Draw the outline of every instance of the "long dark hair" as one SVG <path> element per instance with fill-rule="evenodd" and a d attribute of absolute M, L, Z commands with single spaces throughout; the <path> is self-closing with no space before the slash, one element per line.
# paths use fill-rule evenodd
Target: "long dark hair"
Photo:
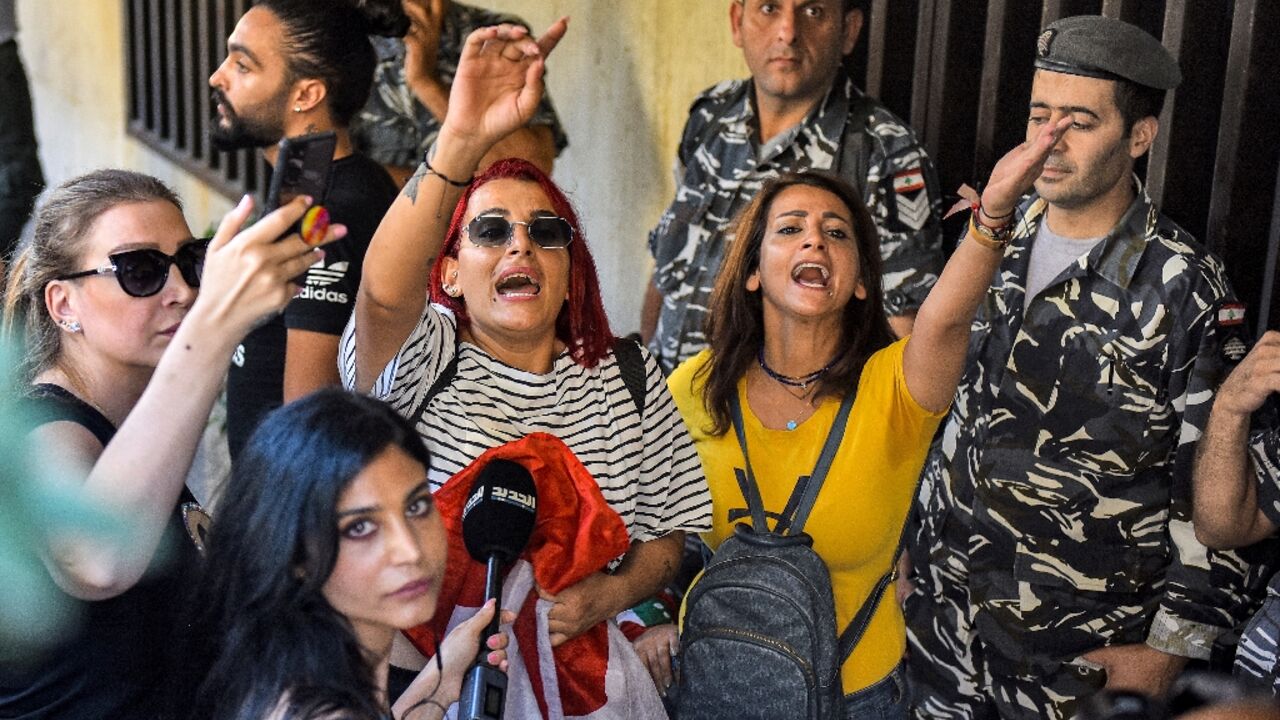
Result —
<path fill-rule="evenodd" d="M 429 292 L 431 302 L 451 308 L 462 327 L 468 322 L 464 300 L 447 295 L 443 290 L 445 279 L 443 257 L 457 258 L 467 205 L 473 193 L 487 183 L 501 179 L 514 179 L 537 184 L 548 197 L 555 212 L 573 226 L 574 238 L 568 249 L 570 268 L 568 297 L 556 319 L 556 337 L 567 346 L 574 361 L 586 368 L 595 367 L 611 350 L 614 340 L 603 305 L 596 268 L 576 213 L 570 201 L 551 178 L 534 165 L 524 160 L 509 158 L 494 163 L 482 173 L 467 187 L 456 206 L 440 252 L 432 270 Z"/>
<path fill-rule="evenodd" d="M 321 390 L 269 414 L 250 438 L 215 509 L 216 520 L 207 542 L 208 553 L 193 604 L 186 652 L 175 660 L 187 686 L 175 703 L 185 703 L 192 718 L 259 720 L 270 715 L 285 698 L 291 706 L 282 717 L 299 720 L 341 710 L 344 718 L 379 720 L 383 717 L 371 665 L 346 618 L 328 603 L 321 592 L 335 565 L 338 549 L 337 502 L 345 487 L 387 447 L 398 447 L 426 467 L 430 455 L 411 425 L 383 402 L 334 388 Z"/>
<path fill-rule="evenodd" d="M 291 80 L 313 78 L 321 80 L 327 89 L 327 99 L 335 123 L 345 127 L 368 100 L 378 56 L 367 36 L 402 37 L 409 31 L 410 22 L 399 0 L 257 0 L 255 5 L 270 11 L 283 25 L 284 55 Z"/>
<path fill-rule="evenodd" d="M 799 184 L 824 190 L 838 197 L 852 213 L 861 279 L 868 295 L 864 301 L 852 297 L 843 313 L 838 351 L 832 369 L 819 381 L 814 397 L 841 397 L 856 386 L 867 357 L 895 340 L 884 311 L 878 231 L 870 214 L 856 191 L 846 181 L 826 173 L 810 172 L 782 175 L 766 182 L 737 218 L 735 236 L 714 288 L 707 317 L 710 358 L 699 374 L 706 377 L 703 401 L 714 425 L 708 430 L 717 436 L 726 433 L 731 423 L 730 399 L 737 393 L 737 384 L 754 362 L 764 342 L 763 305 L 761 291 L 747 291 L 746 280 L 759 266 L 761 249 L 773 200 L 786 189 Z"/>

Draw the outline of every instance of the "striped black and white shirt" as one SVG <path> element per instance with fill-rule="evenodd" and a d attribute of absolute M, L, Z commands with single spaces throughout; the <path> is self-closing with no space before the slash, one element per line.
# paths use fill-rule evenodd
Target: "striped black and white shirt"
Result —
<path fill-rule="evenodd" d="M 390 403 L 401 415 L 411 415 L 456 353 L 459 359 L 454 379 L 434 396 L 420 418 L 412 418 L 432 457 L 427 476 L 434 491 L 486 450 L 534 432 L 544 432 L 561 438 L 594 477 L 606 501 L 621 517 L 633 542 L 652 540 L 674 530 L 701 532 L 710 530 L 710 497 L 698 456 L 654 358 L 644 350 L 646 395 L 643 419 L 625 385 L 615 358 L 611 353 L 594 368 L 583 368 L 566 352 L 558 355 L 549 374 L 532 373 L 508 366 L 472 344 L 458 341 L 456 319 L 449 309 L 429 303 L 420 322 L 374 383 L 372 395 Z M 353 317 L 344 333 L 340 354 L 340 367 L 345 387 L 354 387 L 356 350 Z"/>

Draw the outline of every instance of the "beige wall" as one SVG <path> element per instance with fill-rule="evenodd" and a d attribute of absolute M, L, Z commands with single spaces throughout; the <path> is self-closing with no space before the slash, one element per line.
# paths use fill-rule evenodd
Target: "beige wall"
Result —
<path fill-rule="evenodd" d="M 731 43 L 727 20 L 729 0 L 485 0 L 486 6 L 520 15 L 538 31 L 563 14 L 572 17 L 569 33 L 550 61 L 549 87 L 572 143 L 557 163 L 555 176 L 579 206 L 599 267 L 608 311 L 617 333 L 637 329 L 640 298 L 651 267 L 644 240 L 674 191 L 670 168 L 689 102 L 699 90 L 723 78 L 745 75 L 740 53 Z M 152 173 L 173 184 L 186 201 L 188 218 L 197 233 L 231 207 L 228 201 L 125 134 L 124 56 L 121 0 L 18 0 L 21 48 L 32 84 L 41 155 L 49 182 L 56 183 L 97 166 L 122 166 Z"/>

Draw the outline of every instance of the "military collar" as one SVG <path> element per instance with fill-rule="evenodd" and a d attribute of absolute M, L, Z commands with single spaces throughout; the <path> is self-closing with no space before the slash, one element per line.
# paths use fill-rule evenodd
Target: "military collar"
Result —
<path fill-rule="evenodd" d="M 784 149 L 799 145 L 809 145 L 819 137 L 838 138 L 843 134 L 852 102 L 861 92 L 850 77 L 842 71 L 837 74 L 832 86 L 821 102 L 816 105 L 801 122 L 788 129 L 769 143 L 776 149 L 768 158 L 762 158 L 761 162 L 767 162 L 777 157 Z M 723 119 L 724 124 L 740 124 L 753 140 L 756 146 L 760 147 L 756 117 L 754 79 L 749 79 L 746 84 L 746 93 L 741 107 L 735 112 L 726 113 Z M 831 166 L 821 167 L 814 163 L 814 169 L 828 170 Z"/>
<path fill-rule="evenodd" d="M 1091 270 L 1121 289 L 1127 289 L 1132 280 L 1150 238 L 1154 233 L 1158 219 L 1158 211 L 1150 199 L 1141 180 L 1134 174 L 1135 198 L 1116 225 L 1093 249 L 1078 262 L 1078 271 Z M 1021 239 L 1021 247 L 1029 259 L 1028 244 L 1036 233 L 1048 209 L 1048 202 L 1034 194 L 1015 233 L 1015 242 Z"/>
<path fill-rule="evenodd" d="M 1158 212 L 1149 197 L 1141 180 L 1134 174 L 1135 198 L 1112 231 L 1090 252 L 1085 261 L 1096 272 L 1121 289 L 1128 288 L 1157 223 Z"/>

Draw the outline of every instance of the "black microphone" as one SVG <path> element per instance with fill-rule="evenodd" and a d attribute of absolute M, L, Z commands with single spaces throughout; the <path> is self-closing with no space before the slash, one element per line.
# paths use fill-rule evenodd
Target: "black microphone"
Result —
<path fill-rule="evenodd" d="M 500 623 L 503 567 L 521 554 L 528 542 L 536 522 L 537 496 L 533 478 L 526 467 L 510 460 L 494 459 L 481 470 L 462 511 L 462 534 L 467 551 L 474 560 L 486 563 L 485 601 L 497 598 L 498 606 L 482 638 L 478 657 L 465 676 L 459 700 L 459 720 L 500 720 L 505 702 L 507 682 L 506 674 L 487 662 L 488 651 L 483 641 L 498 631 Z"/>

